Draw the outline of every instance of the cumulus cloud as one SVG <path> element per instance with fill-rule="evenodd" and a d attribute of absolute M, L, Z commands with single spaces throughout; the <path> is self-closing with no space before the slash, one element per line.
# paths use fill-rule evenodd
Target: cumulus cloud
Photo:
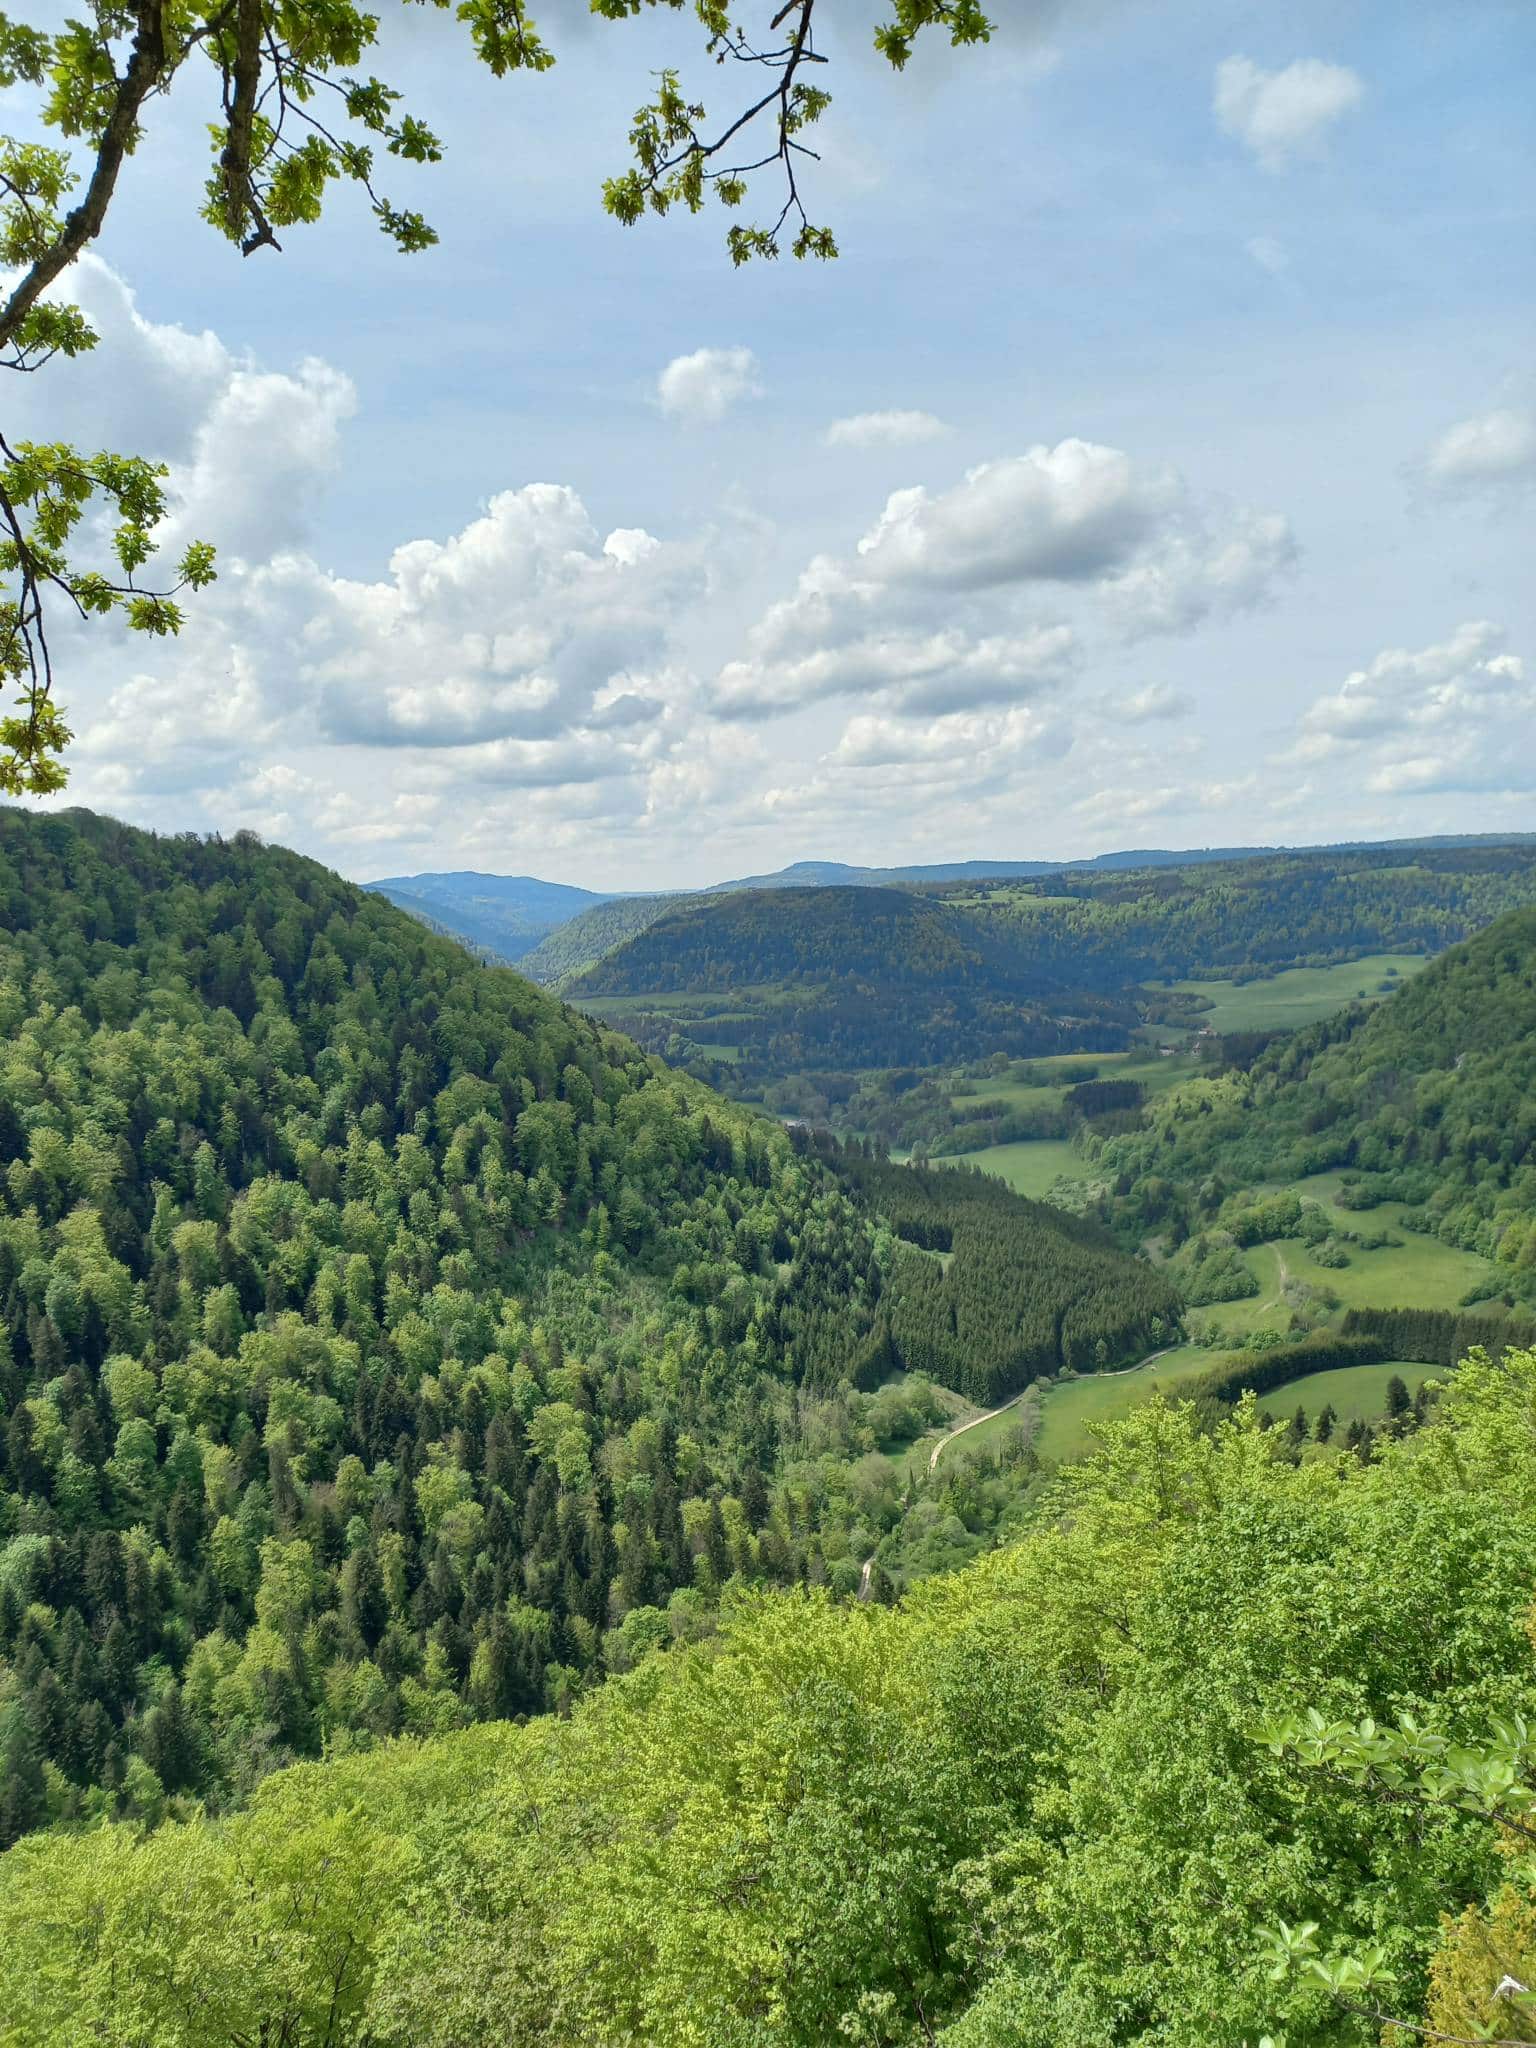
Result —
<path fill-rule="evenodd" d="M 49 377 L 21 379 L 10 396 L 12 431 L 149 456 L 170 465 L 169 516 L 156 538 L 167 551 L 177 551 L 192 536 L 213 541 L 223 562 L 260 559 L 304 541 L 313 530 L 320 502 L 339 465 L 342 428 L 356 409 L 352 380 L 321 360 L 305 359 L 291 372 L 263 370 L 213 336 L 150 320 L 140 312 L 134 293 L 104 262 L 87 255 L 52 292 L 80 304 L 101 339 L 99 347 Z"/>
<path fill-rule="evenodd" d="M 717 424 L 741 400 L 761 395 L 763 389 L 756 357 L 749 348 L 739 346 L 725 349 L 703 348 L 671 360 L 658 375 L 656 399 L 663 413 L 691 424 Z"/>
<path fill-rule="evenodd" d="M 1385 648 L 1366 666 L 1349 674 L 1338 689 L 1317 697 L 1306 712 L 1291 758 L 1306 763 L 1342 762 L 1376 794 L 1529 789 L 1536 779 L 1527 740 L 1536 698 L 1521 657 L 1505 650 L 1506 632 L 1490 621 L 1464 622 L 1446 641 L 1417 649 Z"/>
<path fill-rule="evenodd" d="M 1494 409 L 1457 422 L 1435 440 L 1424 459 L 1424 474 L 1431 485 L 1450 492 L 1472 491 L 1536 479 L 1536 410 L 1513 406 Z"/>
<path fill-rule="evenodd" d="M 384 580 L 360 582 L 333 576 L 308 559 L 273 563 L 267 582 L 286 610 L 303 619 L 301 673 L 312 684 L 322 729 L 333 739 L 439 749 L 503 741 L 543 743 L 579 727 L 633 725 L 657 695 L 649 676 L 665 663 L 670 612 L 701 586 L 703 571 L 696 553 L 669 549 L 636 528 L 600 539 L 579 497 L 569 487 L 540 483 L 496 494 L 480 517 L 446 540 L 417 539 L 395 549 Z"/>
<path fill-rule="evenodd" d="M 952 489 L 934 494 L 920 486 L 894 492 L 850 556 L 818 556 L 808 565 L 792 595 L 770 607 L 750 631 L 746 652 L 723 666 L 713 704 L 725 716 L 752 718 L 838 695 L 874 696 L 912 713 L 1027 700 L 1065 680 L 1090 632 L 1123 638 L 1181 629 L 1261 600 L 1295 554 L 1285 520 L 1203 500 L 1172 470 L 1142 467 L 1121 450 L 1069 439 L 975 467 Z"/>
<path fill-rule="evenodd" d="M 830 424 L 824 437 L 828 446 L 858 448 L 911 446 L 941 438 L 949 431 L 945 423 L 929 412 L 917 410 L 890 410 L 865 413 L 837 419 Z"/>
<path fill-rule="evenodd" d="M 1266 71 L 1244 55 L 1225 58 L 1215 69 L 1212 109 L 1220 129 L 1246 147 L 1266 171 L 1277 172 L 1298 158 L 1316 155 L 1329 131 L 1360 104 L 1364 91 L 1362 80 L 1349 68 L 1315 59 L 1300 59 L 1277 71 Z"/>
<path fill-rule="evenodd" d="M 1087 580 L 1130 558 L 1169 507 L 1178 485 L 1166 474 L 1139 471 L 1123 451 L 1069 438 L 1053 448 L 1039 445 L 1020 456 L 985 463 L 969 471 L 959 486 L 933 497 L 921 485 L 892 494 L 874 527 L 857 544 L 862 562 L 882 579 L 972 590 L 1027 580 L 1072 582 Z"/>

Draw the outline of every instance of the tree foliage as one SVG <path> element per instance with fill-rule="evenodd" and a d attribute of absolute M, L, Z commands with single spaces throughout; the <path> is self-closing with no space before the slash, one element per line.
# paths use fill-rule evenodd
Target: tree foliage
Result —
<path fill-rule="evenodd" d="M 1530 1983 L 1530 1877 L 1487 1815 L 1492 1803 L 1524 1824 L 1532 1689 L 1536 1353 L 1464 1366 L 1426 1426 L 1367 1464 L 1323 1454 L 1298 1466 L 1247 1406 L 1209 1436 L 1186 1409 L 1154 1404 L 1102 1430 L 1099 1455 L 1065 1474 L 1024 1540 L 887 1608 L 798 1593 L 747 1598 L 712 1641 L 647 1660 L 560 1720 L 430 1737 L 269 1777 L 246 1812 L 224 1820 L 33 1838 L 0 1862 L 0 2004 L 18 2048 L 110 2038 L 210 2048 L 259 2039 L 347 2048 L 523 2042 L 871 2044 L 871 2048 L 1202 2048 L 1268 2037 L 1296 2048 L 1366 2048 L 1381 2032 L 1353 1994 L 1366 1977 L 1414 2027 L 1497 2021 L 1502 1968 Z M 1274 1932 L 1310 1923 L 1331 1977 L 1275 1966 Z"/>
<path fill-rule="evenodd" d="M 0 1745 L 8 1762 L 0 1836 L 52 1819 L 158 1812 L 168 1798 L 227 1804 L 285 1759 L 564 1705 L 655 1643 L 699 1633 L 730 1583 L 857 1587 L 860 1564 L 903 1509 L 858 1389 L 874 1387 L 904 1347 L 960 1389 L 1015 1385 L 1106 1340 L 1119 1353 L 1169 1292 L 1150 1270 L 1052 1212 L 959 1181 L 911 1198 L 960 1245 L 940 1293 L 882 1212 L 902 1195 L 900 1169 L 870 1168 L 867 1186 L 765 1120 L 734 1107 L 315 865 L 258 843 L 158 839 L 79 814 L 51 820 L 0 811 Z"/>

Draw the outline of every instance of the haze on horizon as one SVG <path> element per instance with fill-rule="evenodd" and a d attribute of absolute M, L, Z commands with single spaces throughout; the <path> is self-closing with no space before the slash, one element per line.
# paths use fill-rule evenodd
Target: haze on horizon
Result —
<path fill-rule="evenodd" d="M 406 267 L 341 204 L 271 264 L 241 263 L 179 220 L 200 135 L 186 107 L 148 140 L 77 290 L 105 345 L 19 393 L 18 430 L 140 448 L 173 464 L 177 529 L 218 543 L 224 571 L 175 644 L 143 646 L 96 627 L 61 646 L 62 697 L 79 732 L 67 802 L 166 830 L 253 828 L 361 877 L 458 867 L 537 874 L 606 889 L 690 886 L 815 858 L 874 865 L 1523 829 L 1532 821 L 1536 695 L 1536 367 L 1531 360 L 1533 139 L 1526 97 L 1536 19 L 1514 0 L 1292 8 L 1103 0 L 1012 8 L 994 45 L 891 76 L 847 51 L 819 187 L 846 251 L 837 264 L 731 272 L 714 217 L 618 230 L 597 205 L 636 100 L 636 41 L 569 0 L 540 10 L 565 67 L 498 85 L 405 15 L 391 27 L 451 151 L 419 184 L 444 242 Z M 694 33 L 676 25 L 684 79 L 700 70 Z"/>

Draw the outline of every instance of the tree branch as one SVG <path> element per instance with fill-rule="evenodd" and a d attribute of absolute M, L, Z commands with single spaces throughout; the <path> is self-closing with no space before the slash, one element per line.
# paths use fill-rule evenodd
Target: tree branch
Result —
<path fill-rule="evenodd" d="M 138 23 L 127 67 L 119 83 L 112 110 L 99 141 L 95 168 L 81 203 L 66 218 L 55 243 L 32 263 L 0 312 L 0 347 L 9 344 L 45 290 L 77 257 L 102 228 L 124 158 L 132 148 L 139 112 L 146 98 L 156 89 L 166 68 L 163 0 L 140 0 L 136 10 Z"/>

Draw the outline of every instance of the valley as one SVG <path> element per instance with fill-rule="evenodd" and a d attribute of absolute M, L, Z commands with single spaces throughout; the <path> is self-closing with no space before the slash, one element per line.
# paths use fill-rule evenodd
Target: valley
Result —
<path fill-rule="evenodd" d="M 0 13 L 0 368 L 0 1009 L 0 2048 L 1536 2048 L 1536 426 L 1530 245 L 1536 7 L 1513 0 L 1143 6 L 938 0 L 216 0 L 20 0 Z"/>
<path fill-rule="evenodd" d="M 165 1844 L 201 1873 L 176 1937 L 206 1976 L 220 1910 L 239 1928 L 278 1908 L 282 1856 L 335 1873 L 356 1853 L 359 1890 L 322 1889 L 351 1996 L 434 2039 L 415 1931 L 437 1924 L 409 1869 L 459 1901 L 431 1939 L 464 1969 L 466 1856 L 529 1904 L 495 1907 L 486 1936 L 497 1956 L 509 1911 L 566 1991 L 487 1953 L 487 1997 L 533 2000 L 541 2040 L 567 2039 L 556 2009 L 584 1982 L 573 2040 L 610 2028 L 630 1942 L 566 1915 L 522 1801 L 590 1859 L 586 1789 L 604 1813 L 607 1897 L 623 1896 L 660 1816 L 626 1760 L 640 1751 L 667 1774 L 671 1815 L 739 1796 L 744 1713 L 841 1784 L 882 1696 L 868 1657 L 973 1658 L 1009 1673 L 992 1730 L 1023 1729 L 1031 1678 L 994 1648 L 1028 1605 L 1032 1670 L 1072 1699 L 1078 1655 L 1124 1662 L 1099 1633 L 1133 1555 L 1155 1606 L 1196 1547 L 1217 1589 L 1254 1500 L 1336 1560 L 1341 1599 L 1380 1637 L 1374 1515 L 1412 1547 L 1392 1491 L 1536 1371 L 1536 1195 L 1526 1071 L 1536 1057 L 1536 920 L 1527 852 L 1493 848 L 1425 863 L 1411 898 L 1372 853 L 1328 865 L 1287 958 L 1251 959 L 1271 903 L 1262 874 L 1250 935 L 1229 914 L 1231 862 L 1160 878 L 1116 869 L 1032 898 L 1019 883 L 725 889 L 698 908 L 589 904 L 567 924 L 619 934 L 560 1000 L 443 932 L 406 887 L 401 908 L 260 841 L 161 840 L 93 817 L 0 815 L 0 1364 L 6 1413 L 0 1487 L 0 1983 L 10 2000 L 51 1995 L 34 1967 L 37 1884 L 78 1898 L 48 1936 L 81 1965 L 81 1929 L 108 1911 L 137 1959 Z M 878 1800 L 905 1817 L 945 1756 L 944 1713 L 914 1675 L 889 1711 L 923 1729 L 909 1777 Z M 979 1850 L 1012 1822 L 965 1817 L 971 1736 L 943 1766 L 942 1813 Z M 703 1686 L 732 1787 L 696 1784 L 697 1734 L 677 1687 Z M 1125 923 L 1222 931 L 1242 974 L 1217 974 L 1208 934 L 1150 962 Z M 1134 1500 L 1193 1488 L 1172 1549 Z M 646 1927 L 688 1867 L 647 1859 Z M 278 2010 L 287 1994 L 250 1971 L 222 1997 Z M 1526 1553 L 1457 1552 L 1484 1586 Z M 1343 903 L 1362 951 L 1318 961 Z M 98 2012 L 117 2015 L 125 1982 L 85 1971 Z M 1489 1477 L 1483 1512 L 1509 1537 L 1506 1479 Z M 1326 1472 L 1344 1522 L 1311 1536 Z M 1436 947 L 1450 915 L 1487 924 Z"/>

